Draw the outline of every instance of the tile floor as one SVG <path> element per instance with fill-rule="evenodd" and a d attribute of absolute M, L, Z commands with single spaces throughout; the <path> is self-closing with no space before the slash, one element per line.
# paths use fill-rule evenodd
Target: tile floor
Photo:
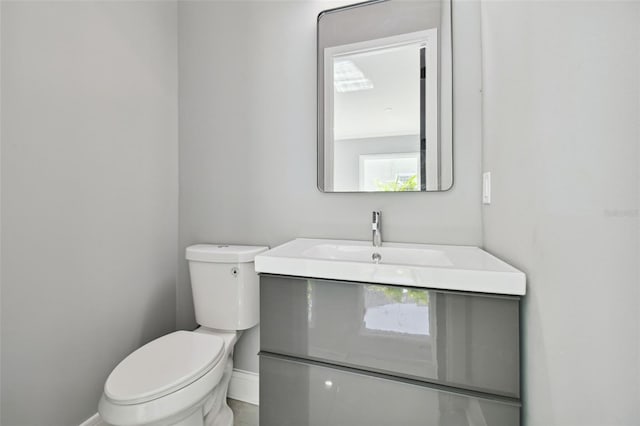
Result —
<path fill-rule="evenodd" d="M 258 406 L 240 401 L 231 399 L 227 399 L 230 407 L 234 413 L 234 426 L 258 426 Z"/>

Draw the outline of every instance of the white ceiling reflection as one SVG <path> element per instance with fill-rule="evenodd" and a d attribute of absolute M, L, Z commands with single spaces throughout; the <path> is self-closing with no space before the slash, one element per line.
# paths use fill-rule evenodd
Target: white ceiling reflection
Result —
<path fill-rule="evenodd" d="M 334 62 L 334 140 L 420 134 L 420 66 L 419 43 L 405 45 L 386 48 L 336 57 Z"/>

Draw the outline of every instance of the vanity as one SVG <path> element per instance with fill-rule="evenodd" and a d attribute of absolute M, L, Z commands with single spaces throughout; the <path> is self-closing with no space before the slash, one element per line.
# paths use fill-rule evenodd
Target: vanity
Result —
<path fill-rule="evenodd" d="M 525 274 L 477 247 L 388 243 L 380 244 L 379 212 L 373 212 L 373 242 L 336 240 L 296 239 L 256 256 L 255 267 L 260 276 L 260 426 L 518 426 L 521 418 L 520 347 L 520 302 L 525 293 Z M 453 187 L 453 17 L 451 0 L 410 2 L 374 0 L 325 11 L 318 16 L 317 37 L 318 162 L 317 186 L 322 192 L 345 193 L 357 192 L 416 193 L 447 191 Z"/>
<path fill-rule="evenodd" d="M 260 276 L 261 330 L 260 357 L 260 426 L 346 426 L 435 425 L 512 426 L 520 424 L 520 301 L 525 292 L 525 277 L 523 273 L 476 247 L 384 243 L 380 248 L 363 241 L 296 239 L 257 256 L 254 264 Z"/>

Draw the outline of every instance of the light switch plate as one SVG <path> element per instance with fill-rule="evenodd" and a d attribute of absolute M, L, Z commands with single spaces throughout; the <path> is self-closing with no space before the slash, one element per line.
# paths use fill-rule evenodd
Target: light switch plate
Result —
<path fill-rule="evenodd" d="M 483 176 L 482 183 L 483 181 L 482 192 L 482 200 L 483 204 L 491 204 L 491 173 L 489 172 L 485 172 L 484 174 L 483 172 Z"/>

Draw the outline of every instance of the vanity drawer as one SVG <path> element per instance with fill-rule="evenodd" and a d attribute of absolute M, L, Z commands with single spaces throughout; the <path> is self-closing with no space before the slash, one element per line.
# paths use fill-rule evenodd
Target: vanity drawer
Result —
<path fill-rule="evenodd" d="M 402 377 L 516 398 L 520 396 L 519 355 L 519 298 L 439 291 L 416 288 L 262 275 L 261 280 L 261 351 L 320 361 Z"/>
<path fill-rule="evenodd" d="M 518 402 L 454 392 L 400 380 L 394 380 L 340 369 L 263 354 L 260 359 L 260 401 L 259 426 L 466 426 L 518 426 L 520 422 L 520 406 Z"/>

